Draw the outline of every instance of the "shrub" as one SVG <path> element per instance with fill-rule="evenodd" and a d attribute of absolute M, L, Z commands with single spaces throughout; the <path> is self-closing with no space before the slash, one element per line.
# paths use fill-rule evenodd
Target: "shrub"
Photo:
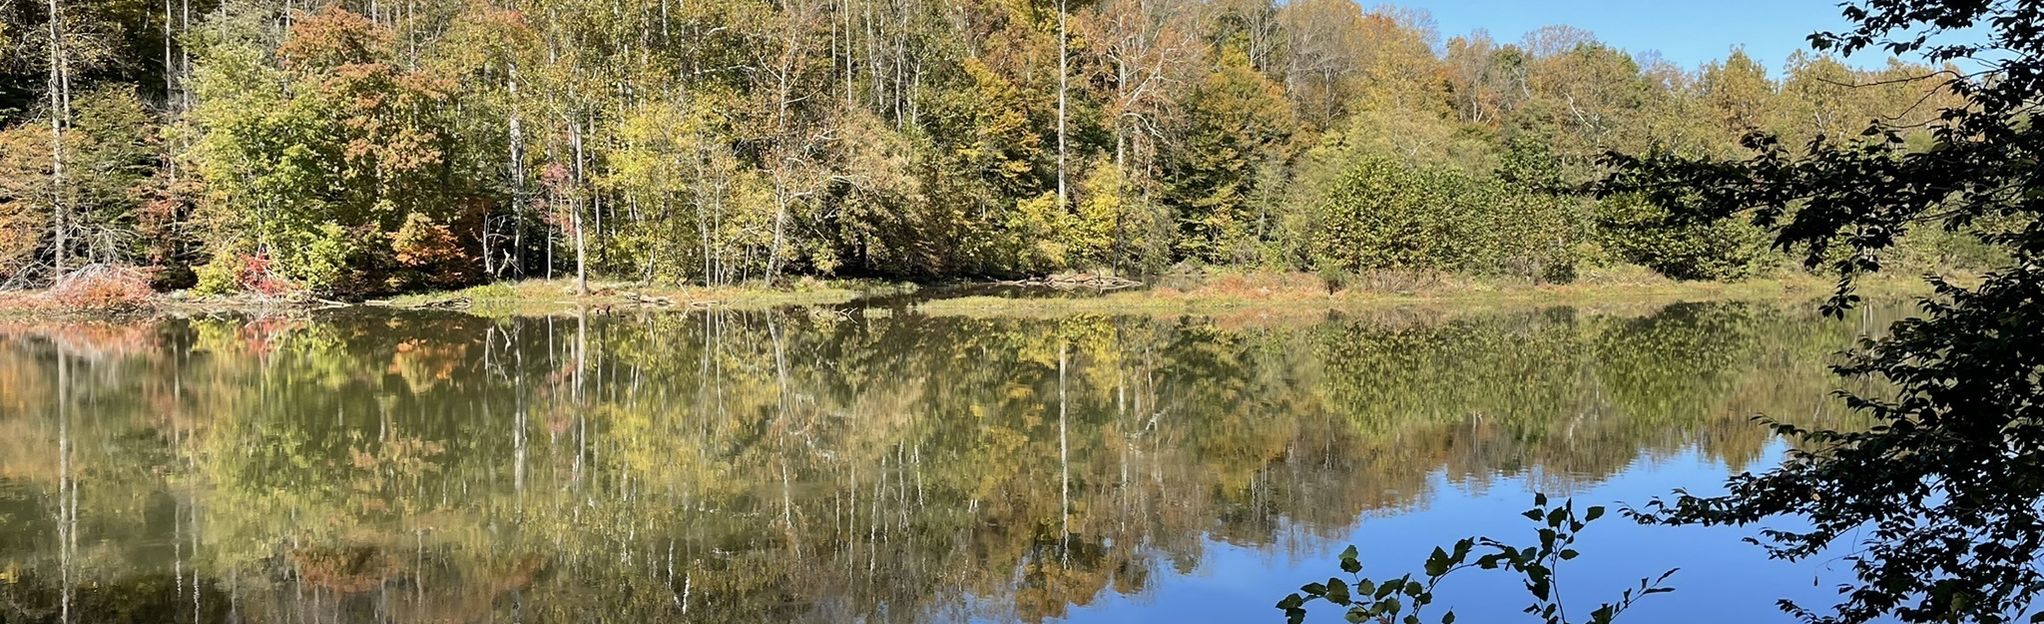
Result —
<path fill-rule="evenodd" d="M 1329 294 L 1334 294 L 1345 288 L 1352 277 L 1349 273 L 1338 265 L 1330 264 L 1323 264 L 1318 267 L 1316 272 Z"/>
<path fill-rule="evenodd" d="M 273 296 L 286 294 L 298 290 L 295 285 L 275 273 L 271 268 L 273 263 L 266 256 L 230 253 L 223 253 L 215 256 L 210 262 L 195 269 L 196 283 L 192 289 L 199 294 L 211 294 L 250 293 Z"/>
<path fill-rule="evenodd" d="M 473 282 L 472 269 L 476 261 L 447 224 L 439 223 L 429 216 L 415 212 L 407 215 L 402 225 L 390 238 L 390 246 L 396 263 L 403 274 L 399 278 L 403 286 L 423 285 L 445 287 Z"/>
<path fill-rule="evenodd" d="M 518 299 L 518 292 L 509 285 L 501 283 L 493 283 L 471 287 L 461 291 L 461 295 L 475 301 L 501 301 Z"/>
<path fill-rule="evenodd" d="M 1309 582 L 1274 605 L 1284 613 L 1289 624 L 1300 624 L 1308 618 L 1307 605 L 1324 601 L 1343 610 L 1347 622 L 1399 622 L 1414 624 L 1435 619 L 1424 614 L 1434 604 L 1443 579 L 1470 570 L 1503 570 L 1519 577 L 1531 600 L 1523 611 L 1545 624 L 1571 624 L 1556 582 L 1557 571 L 1580 554 L 1575 548 L 1580 532 L 1605 514 L 1603 506 L 1589 506 L 1579 515 L 1572 499 L 1553 506 L 1544 494 L 1535 494 L 1534 507 L 1519 515 L 1536 524 L 1536 541 L 1519 546 L 1488 537 L 1463 538 L 1450 547 L 1436 547 L 1426 560 L 1422 572 L 1394 576 L 1365 577 L 1358 547 L 1351 545 L 1338 556 L 1341 574 L 1320 582 Z M 1664 583 L 1678 570 L 1670 569 L 1656 577 L 1640 578 L 1636 589 L 1623 589 L 1615 601 L 1602 603 L 1588 613 L 1582 624 L 1610 624 L 1644 597 L 1675 591 Z M 1440 624 L 1453 624 L 1457 619 L 1451 610 L 1438 617 Z"/>
<path fill-rule="evenodd" d="M 1564 202 L 1553 196 L 1520 190 L 1492 180 L 1481 180 L 1447 168 L 1410 166 L 1383 158 L 1364 157 L 1343 173 L 1316 206 L 1310 252 L 1318 269 L 1358 273 L 1387 269 L 1414 269 L 1512 275 L 1534 279 L 1570 277 L 1573 273 L 1577 221 Z"/>
<path fill-rule="evenodd" d="M 305 245 L 295 253 L 285 254 L 286 263 L 281 266 L 285 273 L 309 290 L 324 293 L 332 293 L 341 287 L 350 269 L 349 259 L 356 249 L 355 241 L 351 240 L 346 229 L 335 223 L 327 222 L 315 228 Z"/>
<path fill-rule="evenodd" d="M 1667 210 L 1636 196 L 1614 196 L 1598 202 L 1597 226 L 1602 244 L 1623 260 L 1648 267 L 1668 277 L 1683 280 L 1730 280 L 1750 276 L 1760 267 L 1767 253 L 1765 235 L 1755 226 L 1742 220 L 1725 220 L 1706 223 L 1678 219 Z"/>
<path fill-rule="evenodd" d="M 69 311 L 129 312 L 147 309 L 155 304 L 156 295 L 149 285 L 150 279 L 146 272 L 135 268 L 93 265 L 60 277 L 44 296 L 55 307 Z"/>
<path fill-rule="evenodd" d="M 211 295 L 224 294 L 239 291 L 241 284 L 241 257 L 234 254 L 216 254 L 212 260 L 194 269 L 196 283 L 192 287 L 195 293 Z"/>

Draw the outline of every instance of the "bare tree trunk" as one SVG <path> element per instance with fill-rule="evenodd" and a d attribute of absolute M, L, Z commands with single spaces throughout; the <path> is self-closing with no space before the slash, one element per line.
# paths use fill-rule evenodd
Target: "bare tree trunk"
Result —
<path fill-rule="evenodd" d="M 774 174 L 774 191 L 776 199 L 776 210 L 773 226 L 773 236 L 770 253 L 764 278 L 766 285 L 771 286 L 777 278 L 782 268 L 781 262 L 786 242 L 786 223 L 789 217 L 790 191 L 785 180 L 784 171 L 786 164 L 777 164 Z"/>
<path fill-rule="evenodd" d="M 48 0 L 49 95 L 50 111 L 52 172 L 51 176 L 52 214 L 54 240 L 53 281 L 62 277 L 66 271 L 66 258 L 68 254 L 68 209 L 65 196 L 65 176 L 63 140 L 65 123 L 68 119 L 69 107 L 68 80 L 60 30 L 61 14 L 58 0 Z"/>
<path fill-rule="evenodd" d="M 586 247 L 580 199 L 571 202 L 571 224 L 574 231 L 574 239 L 576 251 L 576 292 L 579 297 L 588 295 L 587 279 Z M 573 144 L 575 164 L 575 182 L 579 192 L 583 182 L 583 140 L 579 121 L 571 121 L 571 140 Z"/>
<path fill-rule="evenodd" d="M 724 222 L 722 218 L 725 211 L 724 198 L 730 181 L 720 172 L 712 201 L 711 224 L 710 231 L 713 235 L 722 231 Z M 720 284 L 732 283 L 728 276 L 729 264 L 725 256 L 725 243 L 717 239 L 714 249 L 712 274 L 716 276 L 715 281 Z"/>
<path fill-rule="evenodd" d="M 525 274 L 523 238 L 525 227 L 524 213 L 527 200 L 525 168 L 524 136 L 518 87 L 518 68 L 515 62 L 508 66 L 507 87 L 511 108 L 507 123 L 510 143 L 509 166 L 513 182 L 512 230 L 512 248 L 508 261 L 514 274 L 522 278 Z"/>
<path fill-rule="evenodd" d="M 1058 152 L 1057 195 L 1059 211 L 1068 209 L 1067 179 L 1067 116 L 1069 57 L 1067 29 L 1068 15 L 1066 0 L 1060 0 L 1058 26 L 1059 50 L 1057 148 Z"/>
<path fill-rule="evenodd" d="M 589 292 L 587 282 L 586 245 L 581 214 L 578 206 L 572 219 L 575 232 L 576 262 L 576 292 L 578 296 L 587 296 Z"/>
<path fill-rule="evenodd" d="M 702 276 L 703 287 L 712 287 L 715 276 L 714 255 L 712 243 L 713 229 L 711 225 L 710 202 L 706 201 L 706 193 L 721 193 L 721 183 L 711 183 L 706 140 L 699 127 L 693 131 L 692 143 L 696 151 L 693 159 L 696 166 L 696 179 L 700 182 L 692 195 L 693 199 L 696 224 L 701 246 Z"/>
<path fill-rule="evenodd" d="M 408 63 L 407 68 L 417 70 L 419 55 L 417 40 L 418 23 L 416 15 L 416 0 L 407 0 L 404 7 L 405 17 L 405 34 L 408 56 Z"/>
<path fill-rule="evenodd" d="M 191 56 L 189 47 L 179 45 L 179 84 L 180 113 L 187 112 L 192 108 L 191 92 L 189 88 L 191 77 Z M 180 32 L 191 33 L 191 11 L 190 0 L 180 0 Z"/>
<path fill-rule="evenodd" d="M 176 67 L 173 62 L 173 33 L 174 21 L 173 4 L 172 0 L 163 0 L 163 13 L 164 21 L 162 34 L 163 38 L 162 78 L 164 85 L 164 111 L 174 111 L 174 86 L 175 82 L 174 73 Z"/>
<path fill-rule="evenodd" d="M 163 30 L 164 42 L 163 54 L 164 106 L 167 115 L 181 118 L 185 111 L 181 91 L 184 83 L 182 73 L 174 55 L 174 28 L 177 24 L 173 0 L 164 0 L 163 7 L 164 26 Z M 178 178 L 178 149 L 175 141 L 166 141 L 163 146 L 165 170 L 168 183 L 166 189 L 175 194 Z"/>
<path fill-rule="evenodd" d="M 786 233 L 793 193 L 788 180 L 789 168 L 794 157 L 791 147 L 790 105 L 794 102 L 793 85 L 795 67 L 802 53 L 800 46 L 800 29 L 807 23 L 790 23 L 782 51 L 778 61 L 775 126 L 776 149 L 774 153 L 773 173 L 776 210 L 773 225 L 773 237 L 763 281 L 770 285 L 778 278 L 787 241 Z"/>

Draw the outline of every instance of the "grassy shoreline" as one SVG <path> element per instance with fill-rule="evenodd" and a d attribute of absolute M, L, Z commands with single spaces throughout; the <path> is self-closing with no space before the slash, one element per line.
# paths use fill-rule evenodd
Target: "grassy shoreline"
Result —
<path fill-rule="evenodd" d="M 916 285 L 865 280 L 824 280 L 804 279 L 773 288 L 754 286 L 701 287 L 697 286 L 652 286 L 630 282 L 591 280 L 587 294 L 577 294 L 574 281 L 531 279 L 349 302 L 301 296 L 274 297 L 250 295 L 200 296 L 184 291 L 162 293 L 116 308 L 65 306 L 48 290 L 0 292 L 0 316 L 100 316 L 121 317 L 188 314 L 254 313 L 259 314 L 347 308 L 367 309 L 458 310 L 483 315 L 544 315 L 585 309 L 602 310 L 633 309 L 749 309 L 842 304 L 868 297 L 913 293 Z"/>
<path fill-rule="evenodd" d="M 1476 309 L 1571 305 L 1600 307 L 1645 305 L 1654 306 L 1693 301 L 1736 300 L 1814 300 L 1831 294 L 1836 282 L 1813 275 L 1794 273 L 1730 282 L 1682 282 L 1628 272 L 1616 274 L 1592 274 L 1571 284 L 1537 284 L 1450 277 L 1427 283 L 1391 288 L 1366 286 L 1329 291 L 1319 279 L 1305 274 L 1233 274 L 1186 288 L 1165 286 L 1086 297 L 1023 298 L 972 296 L 933 299 L 916 305 L 917 312 L 932 315 L 983 316 L 1060 316 L 1080 314 L 1175 315 L 1278 317 L 1328 314 L 1334 312 L 1399 308 L 1443 308 Z M 1919 296 L 1931 292 L 1921 276 L 1893 274 L 1866 277 L 1859 281 L 1856 291 L 1868 299 Z"/>
<path fill-rule="evenodd" d="M 1150 316 L 1187 315 L 1285 317 L 1405 307 L 1478 309 L 1562 305 L 1616 306 L 1663 305 L 1687 301 L 1813 299 L 1829 295 L 1834 284 L 1827 278 L 1796 272 L 1732 282 L 1681 282 L 1630 269 L 1591 271 L 1572 284 L 1539 284 L 1445 275 L 1377 277 L 1331 291 L 1319 277 L 1302 273 L 1228 271 L 1167 277 L 1148 287 L 1107 292 L 1026 288 L 1035 297 L 974 294 L 973 289 L 997 284 L 970 282 L 924 289 L 915 284 L 866 280 L 801 280 L 785 286 L 657 287 L 625 282 L 590 282 L 590 294 L 577 296 L 571 280 L 524 280 L 351 303 L 302 298 L 191 297 L 181 292 L 157 296 L 139 309 L 119 311 L 63 308 L 35 290 L 0 293 L 0 317 L 123 317 L 191 314 L 272 313 L 341 308 L 423 309 L 457 310 L 484 316 L 546 315 L 579 311 L 739 309 L 840 305 L 873 298 L 921 294 L 909 306 L 918 313 L 936 316 L 1036 317 L 1099 314 Z M 1857 288 L 1867 298 L 1918 296 L 1930 292 L 1920 275 L 1885 274 L 1863 278 Z"/>
<path fill-rule="evenodd" d="M 458 309 L 496 313 L 548 312 L 584 308 L 614 309 L 623 308 L 670 309 L 750 309 L 843 304 L 865 298 L 912 293 L 918 288 L 914 284 L 861 280 L 824 280 L 804 279 L 785 286 L 770 287 L 754 286 L 653 286 L 623 282 L 589 282 L 589 294 L 577 295 L 573 280 L 528 280 L 496 283 L 457 290 L 403 295 L 384 300 L 371 300 L 358 305 L 410 309 L 425 308 Z"/>

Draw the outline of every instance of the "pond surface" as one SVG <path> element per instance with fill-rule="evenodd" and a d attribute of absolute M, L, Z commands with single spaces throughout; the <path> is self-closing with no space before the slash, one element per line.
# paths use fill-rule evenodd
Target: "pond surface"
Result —
<path fill-rule="evenodd" d="M 1533 527 L 1519 516 L 1535 490 L 1597 504 L 1640 503 L 1678 486 L 1710 490 L 1730 471 L 1762 468 L 1786 449 L 1747 418 L 1762 413 L 1805 424 L 1852 426 L 1828 391 L 1842 383 L 1825 370 L 1833 353 L 1901 308 L 1846 322 L 1819 319 L 1803 304 L 1706 303 L 1648 309 L 1374 313 L 1299 321 L 1121 318 L 989 319 L 925 317 L 903 307 L 489 319 L 455 313 L 331 312 L 293 318 L 207 318 L 126 323 L 0 323 L 0 622 L 1245 622 L 1281 622 L 1276 599 L 1331 572 L 1344 545 L 1360 544 L 1368 573 L 1413 572 L 1434 546 L 1477 533 L 1525 542 Z M 1826 600 L 1843 563 L 1775 563 L 1739 540 L 1752 529 L 1646 528 L 1614 515 L 1591 526 L 1559 586 L 1583 610 L 1673 566 L 1675 593 L 1651 598 L 1626 619 L 1643 622 L 1781 621 L 1775 598 Z M 1476 573 L 1444 586 L 1441 601 L 1469 622 L 1524 621 L 1525 592 L 1503 573 Z"/>

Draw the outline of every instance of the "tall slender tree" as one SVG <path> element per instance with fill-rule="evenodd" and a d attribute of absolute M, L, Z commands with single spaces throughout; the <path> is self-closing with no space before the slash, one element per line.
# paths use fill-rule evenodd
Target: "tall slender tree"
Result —
<path fill-rule="evenodd" d="M 65 128 L 70 117 L 70 76 L 64 45 L 63 16 L 59 0 L 48 0 L 47 28 L 48 62 L 48 111 L 51 134 L 50 142 L 51 170 L 50 200 L 53 236 L 52 256 L 53 276 L 59 279 L 66 273 L 70 230 L 65 164 Z"/>

